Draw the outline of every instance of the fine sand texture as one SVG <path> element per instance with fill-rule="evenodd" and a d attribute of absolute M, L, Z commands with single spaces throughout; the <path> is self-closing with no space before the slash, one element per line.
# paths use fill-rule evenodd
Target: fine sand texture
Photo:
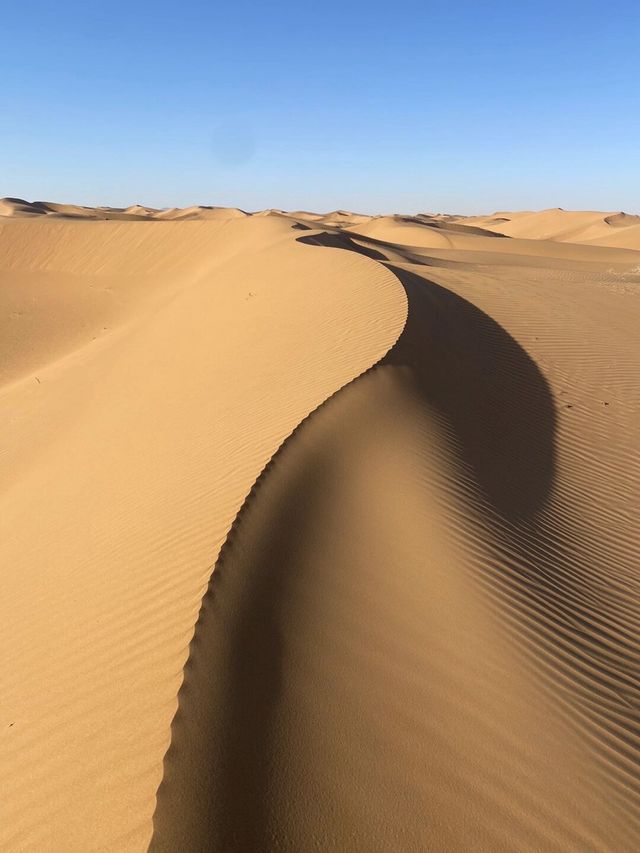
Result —
<path fill-rule="evenodd" d="M 639 221 L 627 214 L 550 211 L 471 217 L 292 213 L 207 207 L 168 210 L 92 208 L 8 199 L 0 202 L 1 412 L 2 720 L 1 851 L 291 851 L 496 851 L 636 853 L 640 842 L 640 262 Z"/>

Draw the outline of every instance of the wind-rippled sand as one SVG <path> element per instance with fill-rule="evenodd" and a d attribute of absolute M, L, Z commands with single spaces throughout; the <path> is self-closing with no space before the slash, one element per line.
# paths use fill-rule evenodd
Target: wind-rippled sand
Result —
<path fill-rule="evenodd" d="M 637 216 L 557 211 L 466 218 L 440 215 L 369 217 L 338 210 L 328 215 L 195 207 L 180 211 L 94 209 L 9 199 L 0 203 L 2 479 L 1 483 L 3 780 L 0 848 L 12 851 L 313 851 L 636 851 L 640 843 L 640 524 L 640 245 Z"/>

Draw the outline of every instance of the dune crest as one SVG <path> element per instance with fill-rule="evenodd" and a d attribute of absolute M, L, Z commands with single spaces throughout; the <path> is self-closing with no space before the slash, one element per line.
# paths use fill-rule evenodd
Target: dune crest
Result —
<path fill-rule="evenodd" d="M 561 207 L 548 210 L 532 212 L 499 213 L 489 217 L 461 217 L 455 220 L 461 224 L 475 224 L 508 236 L 527 239 L 559 241 L 573 243 L 591 243 L 597 245 L 626 248 L 636 250 L 640 249 L 640 220 L 638 216 L 621 213 L 606 213 L 591 211 L 565 211 Z"/>
<path fill-rule="evenodd" d="M 335 250 L 318 258 L 299 243 L 289 221 L 270 218 L 188 223 L 80 222 L 46 218 L 2 224 L 4 279 L 23 308 L 13 323 L 32 323 L 32 338 L 17 335 L 5 359 L 14 358 L 14 371 L 0 392 L 0 409 L 5 426 L 0 519 L 4 575 L 2 643 L 9 656 L 2 673 L 4 729 L 3 778 L 12 780 L 9 796 L 3 797 L 0 848 L 59 851 L 61 838 L 66 851 L 145 849 L 185 655 L 211 566 L 240 505 L 265 463 L 298 422 L 336 389 L 378 360 L 399 336 L 406 316 L 406 301 L 393 276 L 366 259 Z M 43 292 L 48 300 L 38 318 Z"/>
<path fill-rule="evenodd" d="M 569 211 L 559 208 L 540 211 L 498 212 L 488 216 L 462 216 L 420 213 L 415 216 L 371 216 L 343 210 L 321 213 L 302 211 L 288 212 L 275 208 L 249 213 L 238 208 L 195 205 L 189 207 L 157 209 L 138 204 L 125 208 L 81 206 L 38 201 L 32 202 L 16 198 L 0 198 L 0 218 L 46 217 L 110 220 L 225 220 L 250 216 L 280 216 L 330 227 L 362 229 L 369 236 L 393 241 L 395 228 L 403 228 L 403 235 L 397 239 L 407 245 L 427 245 L 433 248 L 446 245 L 446 235 L 431 233 L 429 243 L 424 244 L 425 234 L 419 227 L 441 228 L 460 234 L 483 236 L 499 235 L 524 239 L 607 246 L 640 250 L 640 216 L 621 212 L 609 213 L 585 211 Z M 406 226 L 416 225 L 413 235 Z"/>
<path fill-rule="evenodd" d="M 243 506 L 210 581 L 193 640 L 159 795 L 151 851 L 176 849 L 299 850 L 316 846 L 334 850 L 633 850 L 640 828 L 638 637 L 638 598 L 626 587 L 640 555 L 640 536 L 604 533 L 597 509 L 587 525 L 578 510 L 591 477 L 613 502 L 629 472 L 616 463 L 605 476 L 575 445 L 585 441 L 598 458 L 606 435 L 568 422 L 555 397 L 582 395 L 563 372 L 542 372 L 522 344 L 476 304 L 481 301 L 521 338 L 522 318 L 547 328 L 554 315 L 537 310 L 541 294 L 557 285 L 553 273 L 531 278 L 517 296 L 499 271 L 486 295 L 477 291 L 478 275 L 461 284 L 461 270 L 418 261 L 397 243 L 390 268 L 408 292 L 409 316 L 402 336 L 380 365 L 346 386 L 307 419 L 281 449 Z M 592 544 L 596 525 L 609 543 L 619 542 L 615 573 Z M 625 444 L 623 414 L 615 452 L 634 465 L 633 442 Z M 339 245 L 328 232 L 298 238 L 313 247 Z M 385 253 L 386 244 L 344 242 L 345 250 Z M 596 356 L 587 380 L 598 394 L 601 362 Z M 604 362 L 611 341 L 593 338 Z M 593 300 L 604 305 L 595 269 Z M 570 349 L 563 366 L 580 363 Z M 600 421 L 611 401 L 596 410 Z"/>
<path fill-rule="evenodd" d="M 15 198 L 0 199 L 0 217 L 20 218 L 25 217 L 46 216 L 54 218 L 72 218 L 96 220 L 157 220 L 216 219 L 224 220 L 245 217 L 247 213 L 237 208 L 232 208 L 196 205 L 184 208 L 173 208 L 159 209 L 137 204 L 124 208 L 106 207 L 93 207 L 47 202 L 31 202 Z"/>
<path fill-rule="evenodd" d="M 12 781 L 0 815 L 0 847 L 10 850 L 67 851 L 344 850 L 609 851 L 635 853 L 640 835 L 640 528 L 640 392 L 640 253 L 631 246 L 638 223 L 629 215 L 555 210 L 468 217 L 440 214 L 366 216 L 338 209 L 327 214 L 197 206 L 181 209 L 95 208 L 5 198 L 0 204 L 1 338 L 0 413 L 4 423 L 0 520 L 3 574 L 3 776 Z"/>

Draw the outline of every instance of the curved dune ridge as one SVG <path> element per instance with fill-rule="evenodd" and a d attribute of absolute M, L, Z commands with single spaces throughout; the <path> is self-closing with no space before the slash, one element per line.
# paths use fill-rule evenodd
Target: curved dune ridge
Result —
<path fill-rule="evenodd" d="M 153 208 L 138 204 L 125 208 L 93 207 L 38 201 L 31 202 L 17 198 L 0 198 L 0 218 L 31 218 L 36 217 L 149 221 L 164 220 L 223 220 L 255 216 L 285 216 L 303 222 L 336 228 L 352 228 L 365 235 L 392 242 L 397 238 L 401 244 L 447 248 L 451 235 L 482 236 L 505 236 L 523 239 L 595 245 L 640 250 L 640 216 L 623 212 L 567 211 L 560 208 L 539 211 L 499 212 L 486 216 L 459 216 L 440 214 L 373 216 L 342 210 L 323 213 L 300 211 L 289 213 L 275 208 L 249 213 L 238 208 L 198 205 L 182 208 Z"/>
<path fill-rule="evenodd" d="M 0 815 L 0 848 L 11 850 L 235 851 L 326 850 L 636 851 L 640 837 L 640 577 L 640 389 L 640 253 L 627 246 L 501 235 L 516 215 L 502 212 L 483 221 L 444 215 L 370 217 L 340 210 L 328 214 L 207 208 L 159 211 L 144 207 L 61 210 L 67 206 L 7 199 L 0 225 L 3 441 L 0 528 L 4 575 L 2 620 L 3 776 L 12 781 Z M 611 216 L 605 227 L 624 235 L 638 225 Z"/>
<path fill-rule="evenodd" d="M 193 639 L 159 795 L 151 850 L 603 850 L 637 850 L 640 827 L 638 527 L 623 507 L 638 500 L 638 392 L 629 381 L 640 366 L 639 351 L 629 352 L 638 319 L 638 293 L 623 305 L 635 313 L 617 327 L 621 337 L 613 342 L 608 329 L 589 337 L 589 354 L 577 334 L 566 334 L 567 353 L 554 338 L 562 327 L 563 296 L 578 314 L 577 325 L 583 333 L 612 299 L 604 274 L 532 274 L 514 295 L 510 275 L 492 275 L 485 293 L 477 294 L 478 273 L 421 264 L 411 260 L 389 266 L 408 293 L 409 317 L 402 337 L 378 367 L 350 383 L 308 418 L 280 450 L 243 506 L 212 576 Z M 545 346 L 517 341 L 545 335 L 547 349 L 563 356 L 558 367 L 542 371 L 527 349 L 545 362 Z M 333 233 L 299 238 L 315 246 L 338 246 Z M 342 248 L 383 254 L 385 245 L 348 242 Z M 540 295 L 566 289 L 551 311 Z M 582 306 L 575 288 L 592 289 Z M 602 375 L 612 358 L 619 367 L 613 375 Z M 610 529 L 614 506 L 623 517 Z M 490 315 L 504 313 L 504 326 Z"/>
<path fill-rule="evenodd" d="M 465 224 L 473 224 L 508 236 L 529 239 L 548 240 L 577 243 L 589 243 L 606 246 L 640 249 L 640 220 L 638 216 L 619 212 L 609 214 L 595 211 L 566 211 L 560 208 L 531 212 L 500 213 L 487 217 L 461 217 L 453 221 Z"/>
<path fill-rule="evenodd" d="M 0 522 L 3 574 L 1 640 L 6 662 L 2 669 L 3 729 L 2 777 L 12 782 L 1 799 L 0 846 L 3 850 L 143 850 L 147 848 L 155 799 L 188 643 L 213 561 L 243 500 L 265 463 L 296 424 L 336 389 L 378 360 L 398 338 L 406 317 L 406 301 L 393 276 L 368 259 L 337 251 L 318 257 L 299 243 L 289 221 L 268 218 L 158 225 L 129 222 L 14 221 L 0 227 L 3 280 L 21 309 L 3 322 L 23 325 L 5 354 L 8 379 L 0 394 L 4 438 Z"/>
<path fill-rule="evenodd" d="M 51 218 L 109 220 L 167 220 L 200 219 L 231 219 L 245 217 L 247 213 L 237 208 L 231 208 L 194 205 L 186 208 L 174 208 L 158 209 L 136 204 L 125 208 L 103 207 L 92 207 L 39 201 L 31 202 L 18 198 L 0 198 L 0 217 L 10 217 L 15 218 L 47 216 Z"/>

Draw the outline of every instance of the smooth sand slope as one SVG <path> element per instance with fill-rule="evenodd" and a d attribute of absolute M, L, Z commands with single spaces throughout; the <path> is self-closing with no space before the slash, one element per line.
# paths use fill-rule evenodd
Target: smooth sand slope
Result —
<path fill-rule="evenodd" d="M 509 212 L 497 213 L 487 217 L 462 217 L 454 221 L 468 225 L 472 224 L 512 237 L 580 243 L 592 243 L 597 245 L 640 249 L 640 216 L 619 212 L 606 213 L 594 211 L 566 211 L 560 208 L 533 212 Z"/>
<path fill-rule="evenodd" d="M 9 379 L 0 396 L 3 429 L 1 535 L 3 575 L 2 616 L 2 809 L 0 850 L 145 850 L 184 661 L 203 590 L 229 526 L 258 473 L 288 433 L 327 396 L 383 356 L 402 331 L 407 304 L 392 275 L 366 258 L 335 251 L 321 256 L 295 241 L 298 233 L 287 220 L 264 219 L 174 223 L 10 221 L 0 227 L 3 290 L 12 310 L 3 314 L 4 368 Z"/>
<path fill-rule="evenodd" d="M 239 514 L 210 583 L 193 642 L 155 818 L 154 850 L 505 850 L 635 850 L 640 836 L 638 633 L 640 536 L 630 506 L 638 506 L 640 354 L 637 343 L 640 275 L 621 268 L 616 279 L 602 268 L 618 259 L 604 250 L 587 275 L 548 268 L 480 267 L 465 262 L 464 253 L 442 265 L 396 246 L 392 254 L 412 260 L 387 265 L 408 293 L 409 317 L 403 335 L 380 366 L 340 391 L 285 444 Z M 333 233 L 300 237 L 321 253 L 339 242 Z M 345 243 L 343 247 L 383 255 L 386 245 Z"/>
<path fill-rule="evenodd" d="M 56 213 L 12 214 L 0 227 L 5 382 L 0 400 L 5 432 L 2 496 L 3 604 L 5 778 L 12 779 L 0 830 L 0 846 L 12 850 L 144 850 L 167 851 L 461 851 L 635 851 L 640 841 L 640 524 L 640 251 L 560 240 L 496 236 L 489 223 L 444 217 L 365 217 L 345 212 L 248 215 L 218 210 L 214 221 L 72 221 Z"/>

